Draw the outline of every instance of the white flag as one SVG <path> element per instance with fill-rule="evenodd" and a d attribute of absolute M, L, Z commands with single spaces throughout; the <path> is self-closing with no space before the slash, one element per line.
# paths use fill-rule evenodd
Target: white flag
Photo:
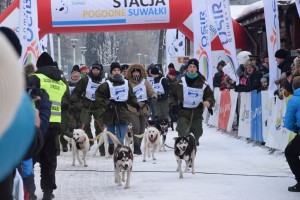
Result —
<path fill-rule="evenodd" d="M 274 91 L 277 90 L 277 84 L 276 86 L 275 81 L 279 76 L 279 71 L 277 67 L 277 61 L 276 63 L 275 53 L 280 47 L 280 37 L 279 26 L 278 13 L 278 9 L 277 0 L 265 0 L 263 1 L 264 5 L 264 11 L 266 27 L 267 39 L 268 50 L 269 64 L 269 90 L 268 88 L 269 93 L 269 97 L 273 97 L 274 95 Z"/>
<path fill-rule="evenodd" d="M 199 70 L 202 75 L 204 75 L 208 82 L 211 87 L 213 87 L 213 77 L 212 73 L 211 56 L 211 41 L 210 36 L 209 15 L 208 8 L 206 0 L 205 0 L 200 3 L 199 4 L 199 0 L 192 0 L 193 16 L 193 24 L 194 46 L 194 57 L 198 59 L 199 61 Z"/>
<path fill-rule="evenodd" d="M 295 2 L 297 9 L 299 17 L 300 17 L 300 0 L 295 0 Z"/>
<path fill-rule="evenodd" d="M 22 52 L 21 61 L 22 65 L 27 65 L 25 64 L 31 63 L 35 65 L 37 60 L 38 54 L 38 43 L 39 39 L 38 32 L 38 28 L 37 7 L 37 0 L 20 0 L 20 29 L 19 36 L 22 47 Z"/>
<path fill-rule="evenodd" d="M 229 63 L 232 68 L 232 70 L 236 71 L 239 67 L 237 61 L 236 48 L 231 15 L 230 11 L 230 7 L 229 0 L 209 0 L 209 8 L 217 29 L 218 30 L 218 34 L 224 49 L 226 56 L 228 57 Z M 238 79 L 236 75 L 235 76 L 231 78 L 237 82 L 238 85 Z"/>
<path fill-rule="evenodd" d="M 39 54 L 42 54 L 43 52 L 47 52 L 48 35 L 46 35 L 39 41 L 38 46 L 38 50 Z M 53 58 L 52 55 L 51 57 Z"/>

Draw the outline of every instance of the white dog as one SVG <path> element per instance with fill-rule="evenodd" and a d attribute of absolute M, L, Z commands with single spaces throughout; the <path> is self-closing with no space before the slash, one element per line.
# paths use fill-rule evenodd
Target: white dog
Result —
<path fill-rule="evenodd" d="M 93 155 L 93 156 L 97 156 L 96 155 L 100 146 L 104 143 L 105 155 L 106 158 L 110 157 L 109 156 L 108 149 L 109 145 L 108 143 L 107 128 L 104 128 L 104 130 L 94 138 L 89 140 L 92 141 L 98 140 L 98 146 L 95 151 Z"/>
<path fill-rule="evenodd" d="M 122 186 L 122 182 L 125 182 L 125 174 L 127 171 L 127 177 L 126 181 L 125 188 L 126 189 L 130 188 L 130 184 L 131 176 L 133 161 L 133 154 L 131 149 L 127 146 L 123 146 L 115 135 L 108 131 L 107 134 L 112 140 L 117 147 L 114 150 L 114 154 L 113 158 L 115 174 L 115 183 L 116 183 L 120 186 Z M 122 172 L 122 179 L 120 173 L 120 172 Z"/>
<path fill-rule="evenodd" d="M 144 134 L 138 135 L 134 135 L 137 137 L 142 138 L 143 136 L 144 150 L 143 154 L 144 152 L 143 162 L 146 162 L 146 153 L 148 156 L 148 158 L 150 158 L 152 153 L 152 159 L 155 160 L 156 160 L 154 154 L 160 146 L 160 133 L 158 129 L 154 127 L 148 127 L 145 132 Z M 150 153 L 151 150 L 151 155 Z"/>
<path fill-rule="evenodd" d="M 132 123 L 129 123 L 127 126 L 125 138 L 125 146 L 131 147 L 132 151 L 133 149 L 133 127 Z"/>
<path fill-rule="evenodd" d="M 70 138 L 64 135 L 64 139 L 68 141 L 68 142 L 72 144 L 72 149 L 73 159 L 72 166 L 75 166 L 75 156 L 76 156 L 80 165 L 84 164 L 84 167 L 87 167 L 86 160 L 86 156 L 90 146 L 88 137 L 84 130 L 80 129 L 74 129 L 73 134 L 73 138 Z M 82 151 L 83 155 L 83 163 L 79 155 L 79 151 Z"/>

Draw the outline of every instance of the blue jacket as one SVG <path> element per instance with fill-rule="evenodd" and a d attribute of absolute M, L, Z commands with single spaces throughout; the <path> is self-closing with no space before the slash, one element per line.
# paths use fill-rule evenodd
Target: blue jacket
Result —
<path fill-rule="evenodd" d="M 289 101 L 288 102 L 285 116 L 284 121 L 284 125 L 287 129 L 291 131 L 295 131 L 299 132 L 300 120 L 300 88 L 299 88 L 295 90 L 293 95 Z"/>

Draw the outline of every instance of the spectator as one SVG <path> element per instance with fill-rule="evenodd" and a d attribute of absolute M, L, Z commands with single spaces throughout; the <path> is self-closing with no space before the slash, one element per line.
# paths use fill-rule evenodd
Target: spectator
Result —
<path fill-rule="evenodd" d="M 81 77 L 84 77 L 88 75 L 89 71 L 88 67 L 85 65 L 81 65 L 80 67 Z"/>
<path fill-rule="evenodd" d="M 275 54 L 276 61 L 278 65 L 277 67 L 281 70 L 281 74 L 285 72 L 287 72 L 291 70 L 291 64 L 293 63 L 293 59 L 285 49 L 280 49 L 276 51 Z"/>
<path fill-rule="evenodd" d="M 213 78 L 213 87 L 220 87 L 222 84 L 222 79 L 224 79 L 224 74 L 223 70 L 222 70 L 225 65 L 226 65 L 225 61 L 221 60 L 217 65 L 217 68 L 218 72 L 216 72 Z"/>
<path fill-rule="evenodd" d="M 262 74 L 256 70 L 256 67 L 254 63 L 250 61 L 248 61 L 245 63 L 246 77 L 247 77 L 246 86 L 239 84 L 235 89 L 236 92 L 248 92 L 259 89 L 261 85 L 260 79 L 262 78 Z"/>
<path fill-rule="evenodd" d="M 170 68 L 166 77 L 169 81 L 169 84 L 171 84 L 175 82 L 176 80 L 177 75 L 176 74 L 176 70 L 171 68 L 171 70 Z"/>
<path fill-rule="evenodd" d="M 264 77 L 262 78 L 261 79 L 261 89 L 259 90 L 265 91 L 263 90 L 268 90 L 268 86 L 269 82 L 268 84 L 268 79 Z"/>
<path fill-rule="evenodd" d="M 175 70 L 176 76 L 175 75 L 176 79 L 180 73 L 178 73 L 180 72 L 176 70 L 174 64 L 172 63 L 171 62 L 168 66 L 168 71 L 173 70 Z"/>
<path fill-rule="evenodd" d="M 121 72 L 126 79 L 126 74 L 127 70 L 129 67 L 129 65 L 128 64 L 125 64 L 121 65 Z"/>
<path fill-rule="evenodd" d="M 286 113 L 284 119 L 284 124 L 287 129 L 296 133 L 297 134 L 295 138 L 288 144 L 285 150 L 285 155 L 288 163 L 292 172 L 295 176 L 296 181 L 297 181 L 296 185 L 289 187 L 288 186 L 288 191 L 293 192 L 300 192 L 300 162 L 299 158 L 300 154 L 300 147 L 299 149 L 300 143 L 299 127 L 300 123 L 300 103 L 299 105 L 300 97 L 300 76 L 298 76 L 293 79 L 293 84 L 294 94 L 288 102 L 287 107 Z"/>

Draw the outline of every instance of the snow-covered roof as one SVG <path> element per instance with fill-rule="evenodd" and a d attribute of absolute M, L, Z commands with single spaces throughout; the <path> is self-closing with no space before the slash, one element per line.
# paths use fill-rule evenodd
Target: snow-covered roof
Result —
<path fill-rule="evenodd" d="M 247 6 L 246 7 L 236 18 L 237 19 L 245 17 L 254 13 L 263 12 L 263 0 L 261 0 Z M 290 3 L 291 4 L 295 3 L 295 0 L 291 0 Z M 278 1 L 278 5 L 283 5 L 283 3 L 279 2 Z M 286 1 L 289 2 L 289 0 Z"/>
<path fill-rule="evenodd" d="M 231 15 L 232 19 L 234 19 L 238 18 L 239 14 L 240 16 L 241 14 L 245 9 L 245 8 L 249 6 L 248 5 L 231 5 L 230 8 Z"/>

